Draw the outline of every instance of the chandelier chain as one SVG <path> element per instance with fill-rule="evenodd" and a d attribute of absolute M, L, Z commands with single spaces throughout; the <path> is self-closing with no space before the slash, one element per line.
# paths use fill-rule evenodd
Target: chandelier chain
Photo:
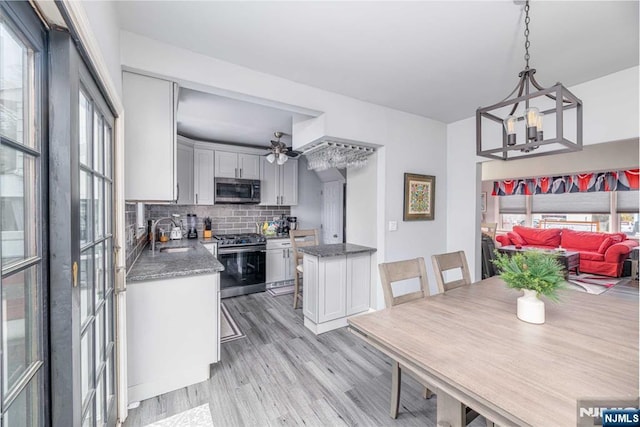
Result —
<path fill-rule="evenodd" d="M 529 61 L 530 57 L 529 50 L 530 45 L 529 36 L 529 25 L 530 21 L 529 12 L 529 1 L 527 0 L 525 4 L 525 29 L 524 33 L 525 37 L 525 53 L 524 58 L 526 62 L 526 66 L 525 69 L 529 69 Z"/>

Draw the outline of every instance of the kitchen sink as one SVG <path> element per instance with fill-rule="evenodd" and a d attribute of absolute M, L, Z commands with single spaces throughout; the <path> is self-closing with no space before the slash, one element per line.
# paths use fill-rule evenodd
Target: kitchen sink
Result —
<path fill-rule="evenodd" d="M 181 253 L 189 251 L 194 249 L 194 247 L 165 247 L 167 248 L 162 248 L 161 247 L 160 252 L 169 253 Z"/>

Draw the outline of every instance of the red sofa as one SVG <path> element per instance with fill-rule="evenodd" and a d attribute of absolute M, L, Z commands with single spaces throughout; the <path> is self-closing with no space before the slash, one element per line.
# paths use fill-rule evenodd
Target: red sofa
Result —
<path fill-rule="evenodd" d="M 497 236 L 496 240 L 503 246 L 512 245 L 545 249 L 552 249 L 560 246 L 569 251 L 575 251 L 580 253 L 580 272 L 598 274 L 613 277 L 620 277 L 624 262 L 633 247 L 638 246 L 638 242 L 628 239 L 624 233 L 607 233 L 576 231 L 568 229 L 540 229 L 518 226 L 514 226 L 513 231 L 506 234 Z"/>

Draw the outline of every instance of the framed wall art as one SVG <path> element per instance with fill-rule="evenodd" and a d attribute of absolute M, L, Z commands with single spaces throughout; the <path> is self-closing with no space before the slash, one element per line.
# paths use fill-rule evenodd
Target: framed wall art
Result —
<path fill-rule="evenodd" d="M 430 220 L 434 220 L 435 202 L 435 176 L 404 173 L 404 208 L 403 221 Z"/>

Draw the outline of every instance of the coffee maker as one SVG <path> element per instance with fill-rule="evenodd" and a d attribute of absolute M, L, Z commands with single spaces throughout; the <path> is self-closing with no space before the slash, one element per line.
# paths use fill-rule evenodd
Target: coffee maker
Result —
<path fill-rule="evenodd" d="M 287 217 L 287 226 L 289 230 L 297 230 L 298 228 L 298 226 L 297 217 L 293 216 L 289 216 L 291 217 Z"/>

